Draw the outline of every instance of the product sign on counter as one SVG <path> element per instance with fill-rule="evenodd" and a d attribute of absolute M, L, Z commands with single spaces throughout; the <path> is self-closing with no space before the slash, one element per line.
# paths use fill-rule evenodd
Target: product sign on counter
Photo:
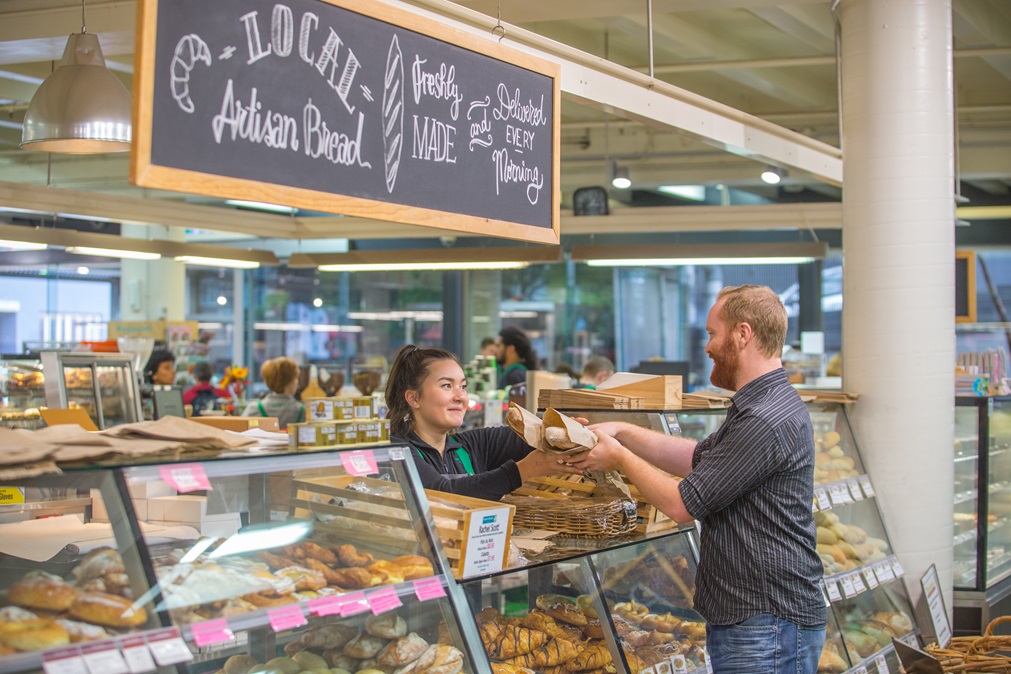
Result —
<path fill-rule="evenodd" d="M 560 68 L 555 64 L 399 8 L 371 0 L 172 0 L 140 2 L 137 100 L 131 177 L 135 184 L 231 198 L 254 199 L 314 210 L 545 243 L 558 244 L 559 204 L 558 188 Z"/>
<path fill-rule="evenodd" d="M 25 495 L 24 488 L 14 487 L 0 487 L 0 505 L 6 505 L 25 504 Z"/>
<path fill-rule="evenodd" d="M 396 588 L 389 586 L 368 593 L 367 598 L 373 615 L 378 615 L 398 608 L 403 605 L 397 593 Z"/>
<path fill-rule="evenodd" d="M 464 562 L 462 569 L 462 577 L 466 578 L 471 576 L 502 569 L 507 550 L 510 508 L 496 508 L 475 512 L 470 518 L 468 528 L 466 532 L 463 552 Z"/>
<path fill-rule="evenodd" d="M 846 598 L 850 598 L 856 595 L 857 591 L 854 585 L 851 577 L 847 575 L 848 576 L 843 576 L 840 580 L 843 590 L 843 592 Z"/>
<path fill-rule="evenodd" d="M 879 674 L 889 674 L 889 670 L 886 659 L 884 655 L 878 655 L 875 659 L 874 663 L 876 667 Z"/>
<path fill-rule="evenodd" d="M 267 614 L 270 625 L 274 632 L 279 632 L 297 628 L 307 624 L 307 620 L 300 606 L 298 605 L 291 605 L 269 610 Z"/>
<path fill-rule="evenodd" d="M 428 577 L 412 581 L 415 594 L 419 601 L 425 601 L 445 597 L 446 593 L 440 578 L 436 576 Z"/>
<path fill-rule="evenodd" d="M 43 669 L 46 674 L 89 674 L 78 647 L 70 647 L 51 650 L 43 654 Z"/>
<path fill-rule="evenodd" d="M 175 464 L 163 465 L 159 467 L 159 473 L 162 479 L 180 493 L 185 493 L 200 490 L 212 490 L 211 484 L 202 465 L 195 463 Z"/>
<path fill-rule="evenodd" d="M 85 644 L 81 647 L 83 660 L 90 674 L 127 674 L 130 670 L 128 665 L 116 644 L 111 642 L 103 642 L 94 644 Z"/>
<path fill-rule="evenodd" d="M 378 473 L 378 468 L 374 453 L 370 450 L 358 450 L 360 451 L 345 452 L 340 454 L 340 459 L 343 466 L 348 473 L 352 475 L 359 476 L 374 474 Z"/>
<path fill-rule="evenodd" d="M 123 655 L 129 668 L 130 674 L 144 674 L 155 670 L 156 666 L 152 658 L 145 639 L 143 636 L 125 637 L 121 642 Z"/>
<path fill-rule="evenodd" d="M 187 662 L 193 659 L 193 655 L 176 627 L 147 633 L 147 637 L 149 650 L 155 661 L 160 666 L 166 666 L 183 662 Z"/>

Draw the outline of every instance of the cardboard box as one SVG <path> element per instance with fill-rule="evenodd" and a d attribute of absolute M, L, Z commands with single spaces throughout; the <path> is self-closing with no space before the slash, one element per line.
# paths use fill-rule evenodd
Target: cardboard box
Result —
<path fill-rule="evenodd" d="M 598 386 L 598 390 L 616 394 L 643 397 L 643 409 L 658 410 L 680 409 L 682 405 L 682 377 L 678 375 L 647 375 L 620 372 L 613 375 Z"/>
<path fill-rule="evenodd" d="M 224 538 L 236 534 L 241 526 L 241 518 L 240 513 L 235 512 L 213 515 L 206 515 L 199 522 L 185 521 L 158 521 L 158 525 L 172 526 L 181 525 L 194 527 L 199 530 L 202 536 Z"/>
<path fill-rule="evenodd" d="M 191 417 L 190 420 L 225 430 L 240 432 L 254 428 L 258 428 L 262 430 L 280 432 L 277 418 L 273 417 L 243 416 L 202 416 L 198 417 Z"/>
<path fill-rule="evenodd" d="M 104 501 L 99 490 L 92 489 L 92 522 L 108 523 L 110 520 Z M 148 499 L 132 499 L 134 509 L 138 519 L 144 521 L 148 519 Z"/>
<path fill-rule="evenodd" d="M 207 500 L 206 496 L 188 495 L 178 495 L 148 499 L 148 520 L 162 522 L 167 521 L 193 523 L 200 523 L 207 515 Z"/>
<path fill-rule="evenodd" d="M 178 492 L 166 482 L 159 480 L 153 480 L 148 482 L 134 483 L 128 483 L 128 488 L 130 495 L 133 499 L 146 499 L 170 496 L 175 496 Z"/>

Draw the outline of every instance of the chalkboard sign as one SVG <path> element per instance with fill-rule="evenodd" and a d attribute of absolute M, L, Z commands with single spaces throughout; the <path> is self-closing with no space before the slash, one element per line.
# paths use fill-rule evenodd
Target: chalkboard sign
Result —
<path fill-rule="evenodd" d="M 283 204 L 309 209 L 543 243 L 559 243 L 559 70 L 556 65 L 372 0 L 141 0 L 131 179 L 136 185 Z"/>
<path fill-rule="evenodd" d="M 955 262 L 955 313 L 956 322 L 974 323 L 977 319 L 976 288 L 975 276 L 976 268 L 975 251 L 957 251 Z"/>

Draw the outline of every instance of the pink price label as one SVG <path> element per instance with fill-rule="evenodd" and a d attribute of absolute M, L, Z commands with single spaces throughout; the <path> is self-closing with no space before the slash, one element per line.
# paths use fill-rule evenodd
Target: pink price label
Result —
<path fill-rule="evenodd" d="M 307 620 L 299 605 L 294 605 L 273 609 L 268 612 L 268 618 L 272 629 L 276 632 L 293 629 L 307 624 Z"/>
<path fill-rule="evenodd" d="M 332 596 L 328 596 L 311 600 L 306 604 L 310 612 L 320 617 L 331 615 L 337 615 L 341 613 L 341 607 L 344 601 L 344 597 Z"/>
<path fill-rule="evenodd" d="M 429 577 L 413 581 L 413 585 L 415 593 L 419 601 L 425 601 L 446 596 L 440 577 Z"/>
<path fill-rule="evenodd" d="M 355 476 L 370 475 L 368 474 L 378 473 L 378 466 L 373 451 L 369 450 L 360 450 L 340 454 L 341 461 L 343 466 L 348 473 Z"/>
<path fill-rule="evenodd" d="M 233 640 L 234 636 L 225 619 L 220 619 L 194 624 L 191 628 L 193 641 L 200 648 L 220 643 L 228 642 Z"/>
<path fill-rule="evenodd" d="M 211 490 L 212 487 L 202 465 L 194 463 L 188 464 L 176 464 L 159 466 L 160 478 L 181 493 L 185 493 L 198 490 Z"/>
<path fill-rule="evenodd" d="M 369 593 L 368 598 L 368 602 L 373 614 L 378 615 L 398 608 L 403 605 L 394 587 L 387 587 Z"/>
<path fill-rule="evenodd" d="M 343 603 L 341 607 L 341 616 L 345 617 L 365 612 L 369 609 L 369 602 L 365 597 L 364 592 L 349 593 L 343 597 Z"/>

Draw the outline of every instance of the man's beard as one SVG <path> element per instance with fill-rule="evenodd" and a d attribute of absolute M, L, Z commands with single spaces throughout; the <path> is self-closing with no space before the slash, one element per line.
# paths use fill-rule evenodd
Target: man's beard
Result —
<path fill-rule="evenodd" d="M 727 339 L 724 344 L 713 356 L 713 365 L 710 380 L 713 385 L 724 389 L 736 391 L 736 382 L 740 359 L 739 353 L 734 347 L 731 340 Z"/>

